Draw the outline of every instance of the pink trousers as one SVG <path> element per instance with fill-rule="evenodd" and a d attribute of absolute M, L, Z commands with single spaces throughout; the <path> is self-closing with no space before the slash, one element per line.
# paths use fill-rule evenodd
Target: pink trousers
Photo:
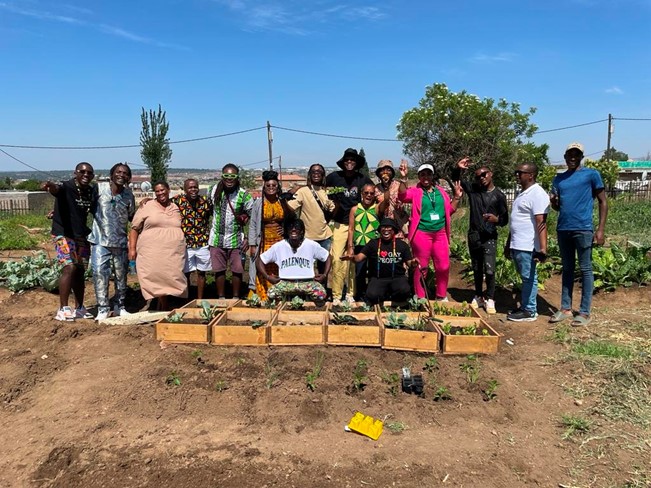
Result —
<path fill-rule="evenodd" d="M 434 232 L 428 232 L 417 230 L 411 241 L 412 250 L 414 257 L 418 259 L 421 267 L 421 272 L 424 279 L 427 275 L 430 259 L 433 261 L 435 271 L 436 285 L 436 298 L 443 298 L 447 296 L 447 289 L 449 278 L 450 263 L 449 254 L 449 244 L 447 235 L 444 229 Z M 414 287 L 416 295 L 420 298 L 425 298 L 425 290 L 422 283 L 420 274 L 417 270 L 414 274 Z"/>

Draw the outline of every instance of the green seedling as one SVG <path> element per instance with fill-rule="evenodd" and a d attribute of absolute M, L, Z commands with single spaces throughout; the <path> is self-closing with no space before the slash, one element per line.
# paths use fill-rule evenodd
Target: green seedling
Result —
<path fill-rule="evenodd" d="M 386 322 L 386 327 L 395 329 L 399 329 L 404 327 L 406 323 L 407 318 L 407 314 L 399 314 L 393 311 L 387 315 L 385 320 Z"/>
<path fill-rule="evenodd" d="M 463 327 L 457 329 L 459 330 L 456 330 L 455 335 L 466 335 L 471 336 L 476 335 L 477 328 L 476 324 L 470 324 L 470 325 Z"/>
<path fill-rule="evenodd" d="M 266 377 L 265 384 L 266 388 L 271 389 L 278 384 L 278 381 L 281 375 L 281 371 L 276 368 L 276 365 L 271 362 L 267 362 L 264 369 Z"/>
<path fill-rule="evenodd" d="M 447 322 L 442 325 L 441 326 L 442 331 L 447 335 L 451 335 L 452 328 L 452 324 L 449 322 Z"/>
<path fill-rule="evenodd" d="M 168 316 L 167 321 L 170 323 L 178 323 L 182 322 L 185 313 L 177 312 Z"/>
<path fill-rule="evenodd" d="M 497 395 L 496 391 L 499 385 L 498 381 L 494 379 L 490 380 L 489 380 L 486 387 L 483 391 L 486 400 L 489 401 L 493 400 Z"/>
<path fill-rule="evenodd" d="M 203 299 L 200 305 L 201 310 L 200 315 L 203 323 L 209 323 L 219 312 L 217 307 L 211 307 L 209 302 Z"/>
<path fill-rule="evenodd" d="M 322 351 L 317 351 L 314 365 L 311 371 L 306 374 L 306 385 L 310 391 L 316 391 L 316 381 L 319 377 L 321 373 L 324 359 L 324 355 Z"/>
<path fill-rule="evenodd" d="M 433 373 L 439 367 L 438 365 L 438 361 L 436 357 L 432 356 L 427 359 L 423 368 L 423 370 L 429 373 Z"/>
<path fill-rule="evenodd" d="M 408 301 L 408 305 L 410 310 L 414 311 L 427 310 L 428 308 L 428 302 L 426 298 L 418 298 L 416 294 L 410 299 Z"/>
<path fill-rule="evenodd" d="M 197 364 L 203 364 L 204 362 L 202 355 L 203 354 L 202 351 L 197 349 L 197 350 L 192 351 L 191 356 L 196 360 Z"/>
<path fill-rule="evenodd" d="M 251 321 L 251 327 L 254 329 L 256 329 L 266 324 L 266 321 L 264 320 L 255 320 Z"/>
<path fill-rule="evenodd" d="M 352 391 L 356 393 L 363 391 L 368 381 L 368 377 L 366 375 L 368 370 L 366 361 L 362 359 L 357 361 L 353 374 Z"/>
<path fill-rule="evenodd" d="M 383 425 L 393 434 L 401 434 L 408 427 L 403 422 L 397 421 L 393 421 L 395 422 L 388 422 Z"/>
<path fill-rule="evenodd" d="M 592 425 L 592 421 L 581 417 L 570 415 L 562 415 L 560 424 L 566 428 L 565 432 L 562 435 L 562 439 L 567 440 L 573 437 L 574 433 L 584 433 L 589 431 Z"/>
<path fill-rule="evenodd" d="M 392 396 L 396 397 L 399 391 L 400 376 L 396 373 L 390 373 L 384 372 L 381 377 L 384 383 L 385 383 L 389 386 L 387 390 Z"/>
<path fill-rule="evenodd" d="M 447 387 L 443 386 L 439 386 L 441 387 L 436 388 L 433 398 L 434 401 L 441 401 L 450 400 L 451 398 L 450 391 Z"/>
<path fill-rule="evenodd" d="M 366 303 L 363 303 L 361 307 L 361 310 L 364 312 L 369 312 L 373 311 L 373 307 Z"/>
<path fill-rule="evenodd" d="M 262 302 L 260 298 L 257 294 L 252 294 L 246 301 L 245 303 L 250 307 L 258 307 L 258 308 L 262 306 Z"/>
<path fill-rule="evenodd" d="M 246 363 L 246 359 L 243 357 L 237 357 L 235 361 L 236 366 L 240 366 L 245 364 Z"/>
<path fill-rule="evenodd" d="M 350 324 L 352 325 L 360 323 L 358 319 L 350 315 L 342 314 L 343 315 L 338 314 L 340 313 L 334 312 L 332 316 L 332 322 L 337 325 L 346 324 Z"/>
<path fill-rule="evenodd" d="M 215 390 L 218 392 L 222 392 L 228 389 L 229 388 L 227 382 L 224 380 L 218 380 L 215 385 Z"/>
<path fill-rule="evenodd" d="M 475 384 L 479 378 L 481 369 L 478 358 L 474 355 L 469 355 L 464 363 L 463 362 L 460 366 L 461 371 L 465 373 L 467 381 L 471 384 Z"/>
<path fill-rule="evenodd" d="M 347 300 L 340 303 L 339 308 L 342 312 L 351 312 L 353 309 L 353 305 L 349 302 Z"/>
<path fill-rule="evenodd" d="M 181 385 L 181 381 L 180 377 L 176 371 L 172 371 L 167 377 L 165 383 L 169 386 L 179 386 Z"/>
<path fill-rule="evenodd" d="M 298 296 L 295 296 L 288 304 L 288 309 L 293 310 L 302 310 L 304 307 L 305 301 Z"/>

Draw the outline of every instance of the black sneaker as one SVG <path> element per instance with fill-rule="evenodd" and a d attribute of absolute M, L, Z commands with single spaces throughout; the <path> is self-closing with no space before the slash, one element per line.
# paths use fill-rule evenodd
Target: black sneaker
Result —
<path fill-rule="evenodd" d="M 530 312 L 526 310 L 519 310 L 511 312 L 507 316 L 507 320 L 511 321 L 520 322 L 529 322 L 537 320 L 539 314 Z"/>

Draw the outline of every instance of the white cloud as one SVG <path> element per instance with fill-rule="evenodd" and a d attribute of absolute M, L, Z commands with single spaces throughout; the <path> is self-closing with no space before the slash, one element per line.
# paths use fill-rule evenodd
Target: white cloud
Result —
<path fill-rule="evenodd" d="M 605 89 L 605 93 L 610 94 L 620 95 L 624 93 L 623 90 L 616 86 L 615 86 Z"/>
<path fill-rule="evenodd" d="M 27 9 L 15 6 L 14 4 L 4 2 L 0 2 L 0 8 L 19 15 L 35 18 L 41 20 L 48 20 L 72 24 L 86 24 L 83 20 L 73 17 L 55 14 L 48 11 L 43 10 Z"/>
<path fill-rule="evenodd" d="M 479 53 L 469 59 L 473 62 L 482 63 L 486 63 L 490 64 L 492 63 L 507 62 L 511 62 L 515 56 L 515 54 L 510 52 L 501 52 L 494 55 L 490 55 L 483 53 Z"/>

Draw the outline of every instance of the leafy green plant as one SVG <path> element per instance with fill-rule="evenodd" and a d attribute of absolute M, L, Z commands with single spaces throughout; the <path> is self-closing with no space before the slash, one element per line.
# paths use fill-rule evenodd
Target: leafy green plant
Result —
<path fill-rule="evenodd" d="M 252 320 L 251 323 L 251 327 L 254 329 L 256 329 L 260 327 L 265 325 L 267 322 L 264 320 Z"/>
<path fill-rule="evenodd" d="M 497 395 L 496 391 L 499 385 L 498 381 L 494 379 L 488 381 L 487 386 L 484 388 L 483 393 L 486 400 L 489 401 L 493 400 Z"/>
<path fill-rule="evenodd" d="M 370 305 L 366 303 L 363 303 L 361 306 L 361 310 L 364 312 L 369 312 L 373 311 L 373 307 Z"/>
<path fill-rule="evenodd" d="M 400 434 L 405 431 L 407 427 L 405 423 L 398 421 L 394 421 L 392 422 L 387 422 L 383 425 L 393 434 Z"/>
<path fill-rule="evenodd" d="M 472 311 L 465 300 L 461 305 L 461 307 L 457 307 L 445 305 L 445 303 L 437 302 L 432 302 L 432 311 L 435 315 L 454 316 L 468 317 L 472 316 Z"/>
<path fill-rule="evenodd" d="M 258 295 L 254 293 L 245 301 L 246 305 L 250 307 L 258 307 L 258 308 L 262 306 L 262 302 L 259 296 L 260 295 Z"/>
<path fill-rule="evenodd" d="M 433 398 L 434 401 L 441 401 L 450 400 L 451 398 L 450 391 L 447 387 L 443 386 L 438 386 L 435 390 Z"/>
<path fill-rule="evenodd" d="M 393 311 L 387 315 L 385 319 L 385 323 L 386 327 L 395 329 L 399 329 L 404 327 L 407 319 L 407 314 L 399 314 Z"/>
<path fill-rule="evenodd" d="M 172 371 L 167 377 L 165 381 L 168 386 L 181 386 L 181 380 L 179 375 L 176 371 Z"/>
<path fill-rule="evenodd" d="M 328 195 L 334 195 L 342 193 L 343 193 L 347 190 L 343 187 L 337 186 L 333 187 L 330 187 L 326 189 L 327 196 Z"/>
<path fill-rule="evenodd" d="M 566 427 L 565 431 L 562 435 L 562 439 L 567 440 L 574 436 L 575 433 L 584 433 L 589 431 L 592 425 L 592 421 L 589 420 L 582 417 L 567 414 L 563 414 L 561 418 L 560 422 L 562 426 Z"/>
<path fill-rule="evenodd" d="M 324 355 L 322 351 L 317 351 L 314 364 L 312 370 L 306 374 L 306 385 L 310 391 L 316 391 L 316 381 L 321 375 L 324 358 Z"/>
<path fill-rule="evenodd" d="M 203 323 L 208 323 L 219 314 L 219 310 L 217 307 L 211 307 L 209 302 L 203 299 L 200 305 L 201 310 L 200 315 Z"/>
<path fill-rule="evenodd" d="M 332 315 L 332 322 L 337 325 L 348 324 L 354 325 L 359 323 L 359 320 L 353 316 L 345 314 L 341 315 L 335 311 Z"/>
<path fill-rule="evenodd" d="M 468 355 L 465 362 L 460 365 L 461 371 L 465 373 L 467 381 L 471 384 L 475 384 L 479 378 L 480 374 L 481 367 L 477 356 L 473 355 Z"/>
<path fill-rule="evenodd" d="M 356 363 L 353 373 L 352 391 L 356 393 L 363 391 L 368 381 L 367 372 L 367 363 L 364 359 L 359 359 Z"/>
<path fill-rule="evenodd" d="M 393 396 L 396 397 L 399 391 L 400 377 L 398 373 L 393 373 L 383 372 L 381 376 L 384 383 L 388 385 L 387 391 Z"/>
<path fill-rule="evenodd" d="M 433 373 L 439 367 L 437 358 L 433 356 L 430 356 L 425 362 L 425 366 L 424 364 L 423 370 L 429 373 Z"/>
<path fill-rule="evenodd" d="M 304 307 L 305 301 L 298 296 L 295 296 L 288 304 L 288 309 L 293 310 L 300 310 L 304 309 Z"/>
<path fill-rule="evenodd" d="M 266 378 L 265 381 L 265 385 L 267 389 L 271 389 L 277 385 L 282 372 L 272 362 L 268 361 L 265 365 L 265 370 L 264 368 Z"/>
<path fill-rule="evenodd" d="M 185 317 L 185 312 L 175 312 L 167 317 L 167 321 L 170 323 L 178 323 L 182 322 L 184 315 Z"/>
<path fill-rule="evenodd" d="M 427 298 L 420 298 L 419 299 L 417 295 L 413 295 L 408 301 L 408 305 L 410 310 L 415 311 L 427 310 L 429 304 Z"/>
<path fill-rule="evenodd" d="M 215 390 L 218 392 L 222 392 L 228 389 L 229 387 L 226 381 L 224 380 L 218 380 L 215 384 Z"/>
<path fill-rule="evenodd" d="M 343 312 L 348 313 L 352 311 L 353 309 L 353 304 L 348 301 L 342 301 L 339 306 L 339 310 Z"/>
<path fill-rule="evenodd" d="M 21 261 L 16 261 L 0 262 L 0 285 L 4 286 L 13 292 L 19 292 L 40 286 L 51 292 L 57 289 L 62 266 L 55 259 L 48 259 L 45 253 L 41 252 L 34 256 L 24 256 Z"/>

